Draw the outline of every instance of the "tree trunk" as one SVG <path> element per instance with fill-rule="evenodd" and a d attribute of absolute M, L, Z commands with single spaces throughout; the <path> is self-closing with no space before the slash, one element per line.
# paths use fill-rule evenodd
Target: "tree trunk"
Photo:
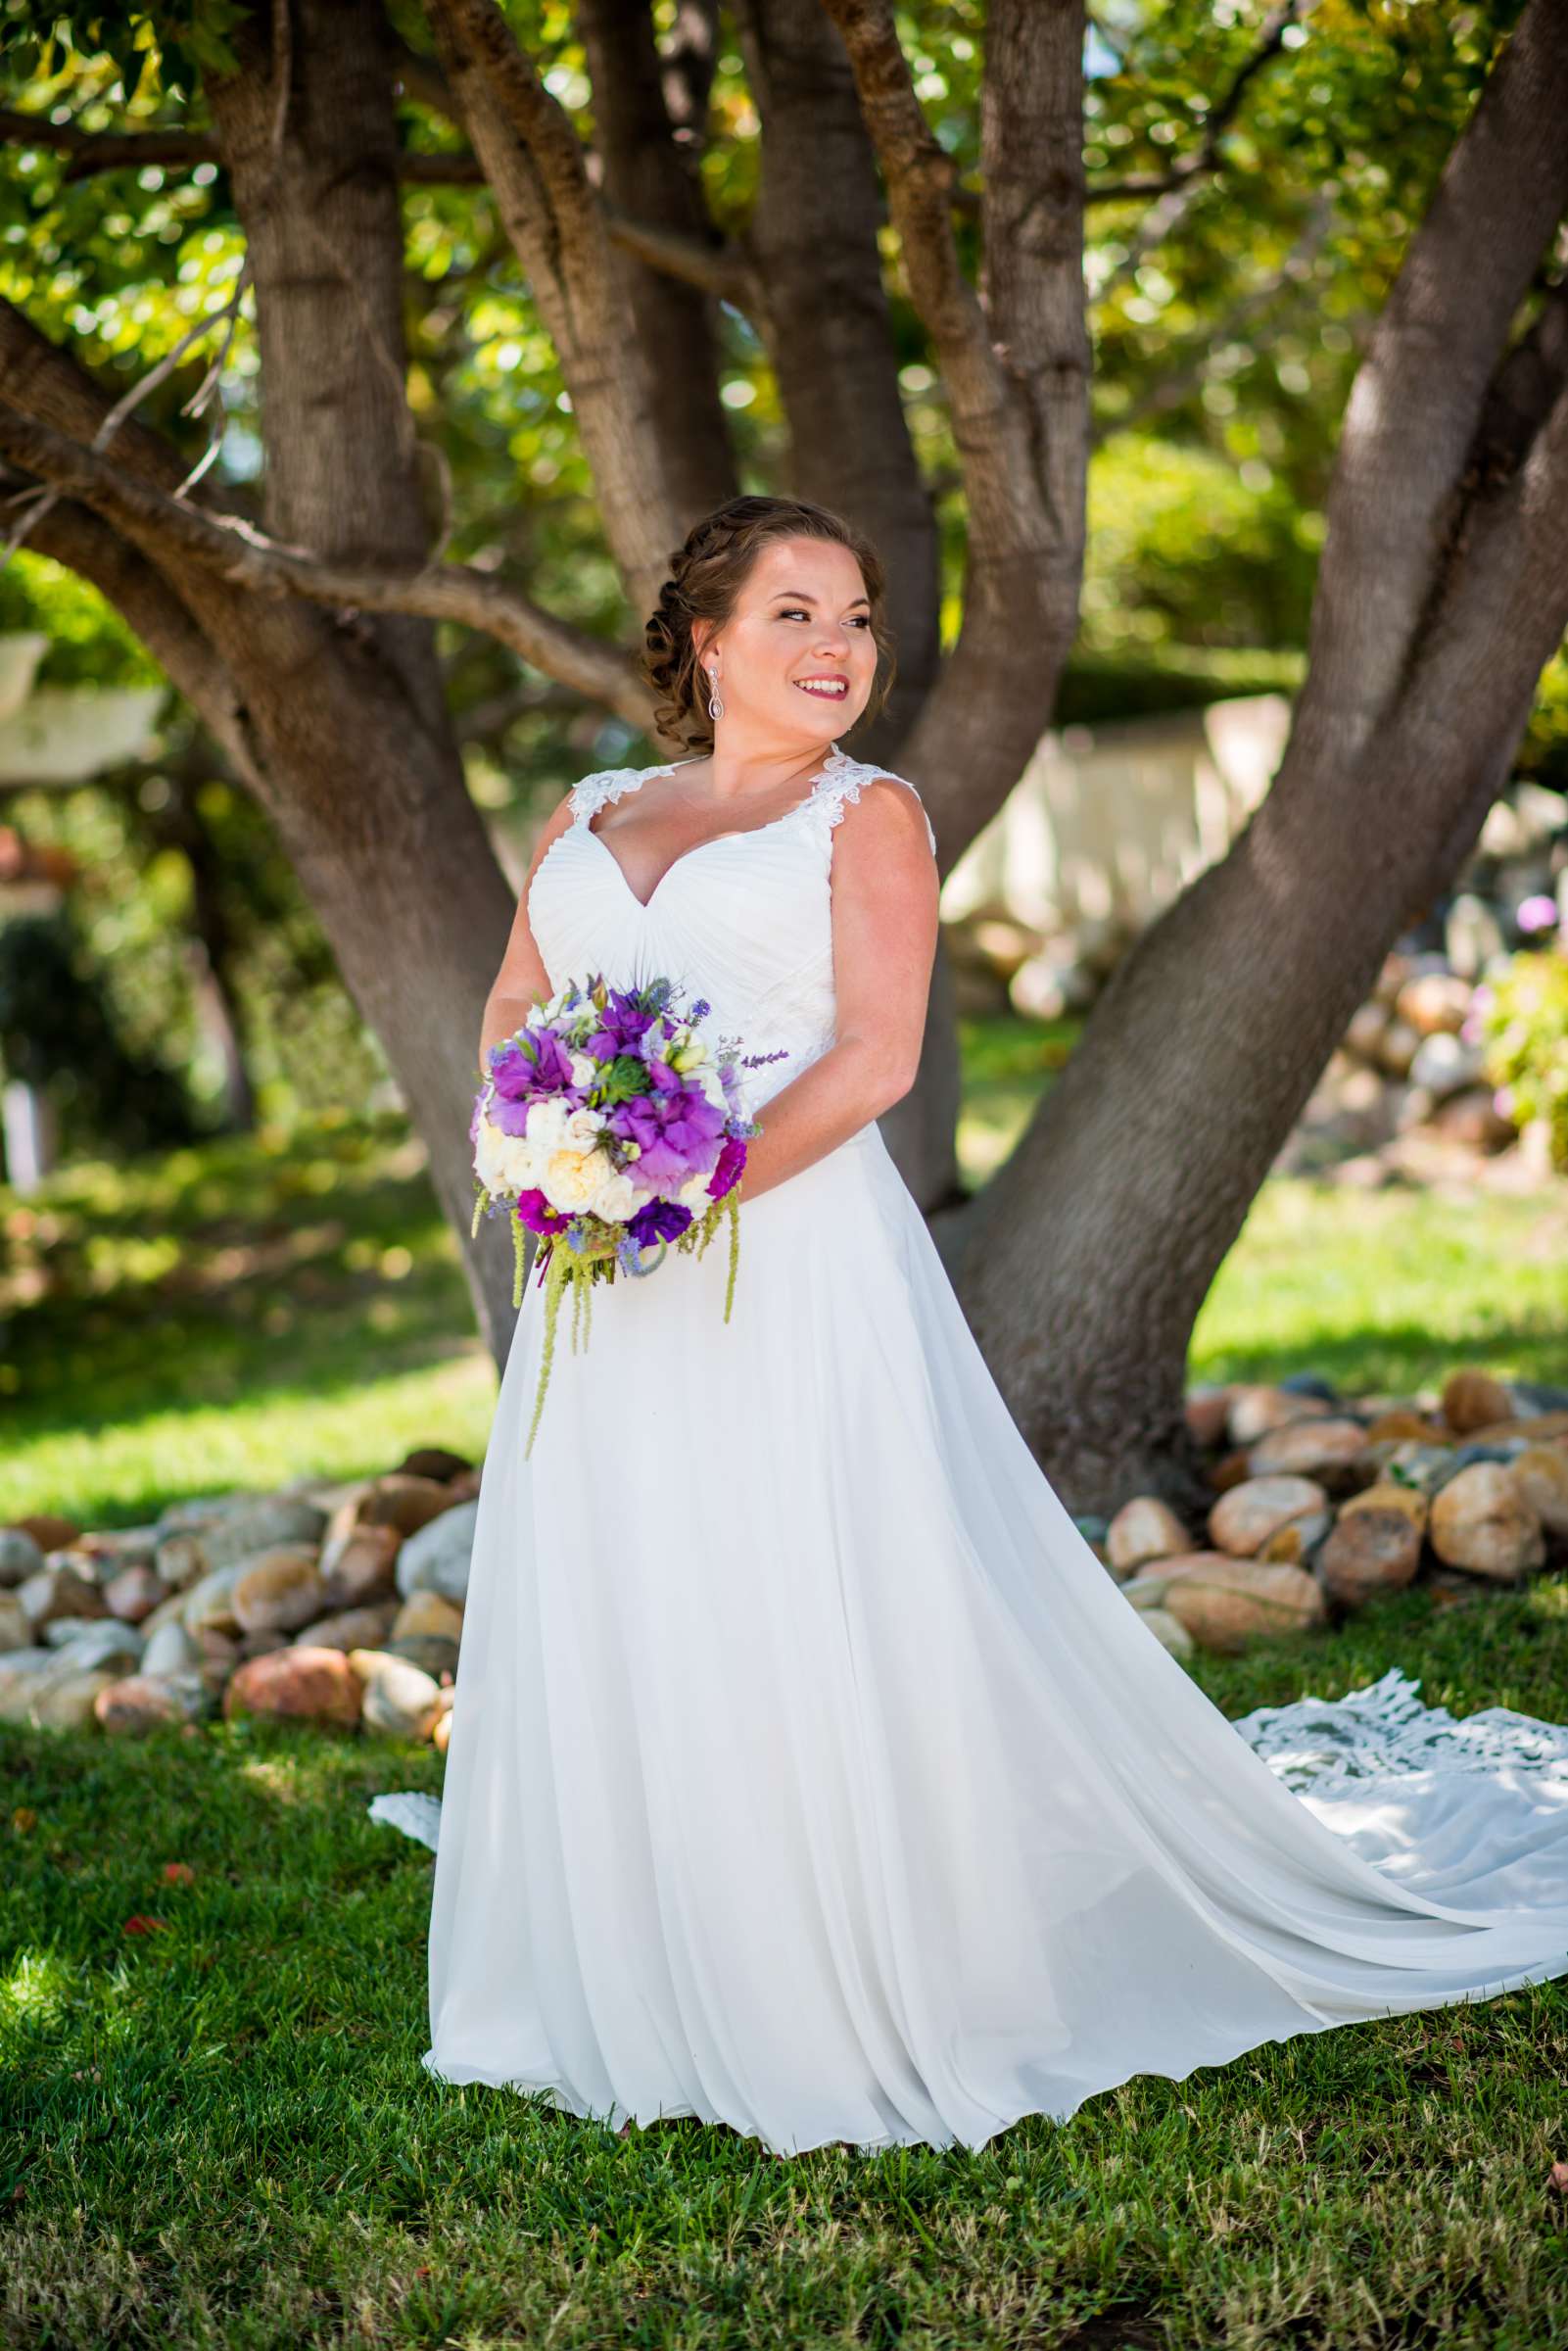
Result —
<path fill-rule="evenodd" d="M 1398 936 L 1468 848 L 1507 773 L 1540 673 L 1568 625 L 1568 386 L 1549 303 L 1526 396 L 1506 337 L 1568 199 L 1568 3 L 1533 0 L 1450 160 L 1356 377 L 1336 461 L 1307 674 L 1279 776 L 1238 840 L 1155 924 L 1113 978 L 1074 1054 L 1009 1161 L 965 1219 L 957 1255 L 960 1297 L 1022 1431 L 1069 1500 L 1102 1510 L 1140 1489 L 1194 1500 L 1194 1463 L 1182 1412 L 1188 1338 L 1210 1285 L 1325 1063 Z M 1509 391 L 1507 432 L 1499 438 L 1500 390 Z"/>
<path fill-rule="evenodd" d="M 466 1235 L 474 1206 L 468 1123 L 478 1072 L 479 1018 L 511 925 L 512 898 L 465 784 L 445 705 L 431 623 L 404 615 L 361 615 L 339 627 L 314 612 L 294 614 L 294 659 L 278 661 L 277 630 L 257 632 L 244 608 L 220 607 L 208 627 L 243 692 L 261 757 L 260 787 L 361 1013 L 381 1039 L 429 1156 L 433 1184 L 458 1235 Z M 417 564 L 431 537 L 417 445 L 404 391 L 403 259 L 391 57 L 380 0 L 293 0 L 286 16 L 261 10 L 236 31 L 243 71 L 211 88 L 212 105 L 252 259 L 261 358 L 265 526 L 273 537 L 348 560 Z M 509 1243 L 487 1225 L 463 1257 L 486 1343 L 503 1362 L 512 1323 Z"/>

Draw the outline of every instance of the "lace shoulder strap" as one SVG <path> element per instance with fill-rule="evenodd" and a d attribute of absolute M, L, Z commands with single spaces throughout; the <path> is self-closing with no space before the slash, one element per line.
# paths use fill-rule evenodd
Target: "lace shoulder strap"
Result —
<path fill-rule="evenodd" d="M 826 766 L 819 789 L 819 801 L 830 828 L 837 824 L 847 803 L 857 801 L 863 787 L 879 777 L 886 777 L 905 786 L 919 803 L 921 795 L 915 786 L 886 767 L 857 760 L 847 754 L 835 750 Z M 936 839 L 927 815 L 925 828 L 932 854 L 936 854 Z"/>
<path fill-rule="evenodd" d="M 625 767 L 594 771 L 580 779 L 570 792 L 569 798 L 574 822 L 590 822 L 599 809 L 649 778 L 669 772 L 670 762 L 646 768 Z"/>

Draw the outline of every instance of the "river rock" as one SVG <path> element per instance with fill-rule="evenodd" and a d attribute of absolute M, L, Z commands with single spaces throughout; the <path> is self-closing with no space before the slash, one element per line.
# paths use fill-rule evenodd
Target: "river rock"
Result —
<path fill-rule="evenodd" d="M 390 1526 L 405 1539 L 451 1509 L 452 1498 L 448 1484 L 440 1480 L 395 1473 L 376 1479 L 359 1506 L 357 1514 L 360 1524 Z"/>
<path fill-rule="evenodd" d="M 1214 1547 L 1234 1557 L 1255 1557 L 1280 1528 L 1305 1515 L 1323 1512 L 1327 1498 L 1322 1486 L 1306 1476 L 1282 1475 L 1253 1477 L 1228 1489 L 1211 1509 L 1207 1527 Z"/>
<path fill-rule="evenodd" d="M 1568 1453 L 1551 1444 L 1527 1448 L 1510 1463 L 1510 1474 L 1527 1508 L 1535 1513 L 1547 1532 L 1559 1538 L 1568 1538 Z"/>
<path fill-rule="evenodd" d="M 146 1637 L 140 1662 L 142 1676 L 150 1678 L 165 1679 L 196 1671 L 202 1662 L 202 1654 L 195 1640 L 178 1621 L 168 1621 Z"/>
<path fill-rule="evenodd" d="M 1184 1400 L 1184 1414 L 1187 1429 L 1194 1443 L 1204 1451 L 1211 1451 L 1225 1443 L 1232 1392 L 1230 1383 L 1219 1384 L 1201 1384 L 1187 1391 Z"/>
<path fill-rule="evenodd" d="M 206 1633 L 217 1633 L 230 1638 L 237 1636 L 241 1628 L 234 1613 L 233 1599 L 235 1588 L 250 1562 L 241 1560 L 214 1570 L 203 1577 L 185 1594 L 181 1619 L 187 1630 L 199 1640 Z"/>
<path fill-rule="evenodd" d="M 1255 1557 L 1261 1561 L 1270 1562 L 1305 1563 L 1334 1524 L 1333 1511 L 1326 1506 L 1287 1521 L 1268 1536 Z"/>
<path fill-rule="evenodd" d="M 332 1648 L 347 1653 L 356 1649 L 379 1649 L 390 1635 L 396 1612 L 396 1602 L 348 1608 L 319 1618 L 296 1635 L 297 1645 Z"/>
<path fill-rule="evenodd" d="M 0 1652 L 16 1651 L 32 1646 L 34 1638 L 31 1620 L 17 1593 L 0 1589 Z"/>
<path fill-rule="evenodd" d="M 1424 1533 L 1430 1517 L 1430 1498 L 1425 1490 L 1394 1481 L 1380 1481 L 1348 1498 L 1340 1507 L 1340 1519 L 1362 1511 L 1397 1511 L 1406 1516 L 1419 1533 Z"/>
<path fill-rule="evenodd" d="M 140 1625 L 170 1593 L 154 1568 L 144 1564 L 132 1564 L 117 1570 L 102 1587 L 106 1604 L 112 1614 L 129 1624 Z"/>
<path fill-rule="evenodd" d="M 397 1586 L 405 1599 L 420 1590 L 432 1590 L 451 1601 L 463 1601 L 466 1593 L 478 1504 L 477 1498 L 446 1510 L 404 1540 L 397 1561 Z"/>
<path fill-rule="evenodd" d="M 428 1736 L 440 1707 L 440 1688 L 435 1680 L 406 1658 L 383 1652 L 356 1650 L 350 1655 L 350 1663 L 363 1685 L 362 1718 L 366 1728 L 384 1735 L 420 1740 Z"/>
<path fill-rule="evenodd" d="M 1430 1538 L 1439 1558 L 1451 1566 L 1507 1583 L 1544 1564 L 1544 1542 L 1542 1521 L 1520 1491 L 1512 1465 L 1481 1461 L 1459 1469 L 1438 1492 L 1432 1506 Z"/>
<path fill-rule="evenodd" d="M 347 1725 L 358 1722 L 363 1688 L 347 1655 L 336 1650 L 290 1645 L 239 1664 L 225 1689 L 223 1708 L 226 1718 L 245 1713 L 278 1717 L 294 1717 Z"/>
<path fill-rule="evenodd" d="M 1215 1551 L 1196 1553 L 1164 1563 L 1136 1580 L 1147 1604 L 1163 1607 L 1180 1622 L 1201 1649 L 1237 1655 L 1253 1641 L 1318 1625 L 1326 1620 L 1326 1598 L 1312 1574 L 1289 1563 L 1264 1563 Z"/>
<path fill-rule="evenodd" d="M 1195 1646 L 1192 1637 L 1181 1622 L 1164 1607 L 1151 1605 L 1138 1609 L 1141 1620 L 1171 1654 L 1179 1657 L 1190 1655 Z"/>
<path fill-rule="evenodd" d="M 1375 1467 L 1366 1451 L 1366 1431 L 1360 1422 L 1345 1416 L 1326 1416 L 1280 1425 L 1259 1439 L 1249 1451 L 1249 1470 L 1254 1477 L 1285 1473 L 1315 1480 L 1331 1494 L 1345 1493 L 1370 1481 Z"/>
<path fill-rule="evenodd" d="M 155 1563 L 169 1584 L 186 1584 L 279 1549 L 320 1543 L 327 1524 L 327 1513 L 305 1496 L 281 1494 L 243 1498 L 196 1526 L 161 1539 Z"/>
<path fill-rule="evenodd" d="M 1504 1420 L 1513 1415 L 1512 1393 L 1504 1383 L 1486 1373 L 1464 1367 L 1451 1374 L 1445 1384 L 1442 1397 L 1442 1415 L 1449 1427 L 1459 1435 L 1468 1435 L 1494 1422 Z"/>
<path fill-rule="evenodd" d="M 56 1621 L 68 1618 L 95 1619 L 108 1613 L 102 1590 L 95 1582 L 66 1565 L 45 1566 L 19 1588 L 18 1596 L 37 1633 Z"/>
<path fill-rule="evenodd" d="M 139 1630 L 111 1616 L 96 1620 L 60 1619 L 45 1628 L 45 1645 L 70 1652 L 72 1662 L 79 1670 L 112 1666 L 121 1674 L 140 1661 L 144 1644 Z"/>
<path fill-rule="evenodd" d="M 40 1648 L 0 1655 L 0 1719 L 43 1728 L 75 1729 L 90 1721 L 98 1691 L 118 1676 L 111 1672 L 84 1670 L 73 1663 L 69 1654 Z"/>
<path fill-rule="evenodd" d="M 414 1593 L 399 1609 L 392 1628 L 392 1637 L 399 1641 L 419 1637 L 434 1637 L 452 1642 L 460 1641 L 463 1616 L 462 1609 L 434 1591 L 422 1590 Z"/>
<path fill-rule="evenodd" d="M 449 1704 L 437 1717 L 431 1730 L 431 1742 L 436 1751 L 444 1755 L 448 1753 L 452 1718 L 451 1708 Z M 443 1698 L 451 1697 L 449 1692 L 443 1692 Z"/>
<path fill-rule="evenodd" d="M 443 1675 L 455 1675 L 459 1650 L 457 1641 L 434 1635 L 413 1635 L 404 1638 L 390 1638 L 382 1645 L 385 1654 L 395 1655 L 414 1663 L 439 1682 Z"/>
<path fill-rule="evenodd" d="M 44 1568 L 44 1552 L 31 1533 L 19 1526 L 0 1527 L 0 1588 L 13 1588 L 22 1584 Z"/>
<path fill-rule="evenodd" d="M 396 1594 L 396 1568 L 403 1538 L 397 1528 L 389 1524 L 360 1525 L 355 1522 L 329 1538 L 321 1553 L 320 1566 L 328 1607 L 340 1610 L 377 1603 Z"/>
<path fill-rule="evenodd" d="M 266 1554 L 246 1566 L 233 1587 L 230 1605 L 242 1634 L 293 1634 L 324 1611 L 328 1604 L 325 1585 L 317 1567 L 317 1556 L 313 1546 L 286 1546 Z"/>
<path fill-rule="evenodd" d="M 74 1544 L 83 1533 L 78 1521 L 53 1512 L 25 1513 L 13 1524 L 30 1537 L 44 1556 Z"/>
<path fill-rule="evenodd" d="M 1226 1432 L 1231 1447 L 1250 1448 L 1266 1434 L 1281 1426 L 1306 1417 L 1327 1416 L 1333 1408 L 1323 1399 L 1295 1392 L 1281 1385 L 1241 1384 L 1231 1390 Z"/>
<path fill-rule="evenodd" d="M 1367 1508 L 1342 1513 L 1316 1556 L 1316 1572 L 1327 1594 L 1346 1607 L 1357 1607 L 1380 1591 L 1402 1588 L 1412 1582 L 1418 1570 L 1422 1549 L 1422 1530 L 1403 1510 Z"/>
<path fill-rule="evenodd" d="M 473 1464 L 468 1458 L 443 1447 L 433 1446 L 413 1449 L 395 1467 L 393 1473 L 446 1484 L 471 1471 Z"/>
<path fill-rule="evenodd" d="M 212 1712 L 214 1701 L 198 1673 L 173 1676 L 134 1675 L 113 1682 L 98 1693 L 92 1711 L 102 1728 L 112 1736 L 137 1736 L 170 1723 L 179 1724 L 200 1720 Z"/>
<path fill-rule="evenodd" d="M 1457 1034 L 1468 1017 L 1473 992 L 1469 983 L 1449 972 L 1428 971 L 1412 977 L 1400 989 L 1394 1001 L 1398 1016 L 1424 1037 L 1447 1033 Z"/>

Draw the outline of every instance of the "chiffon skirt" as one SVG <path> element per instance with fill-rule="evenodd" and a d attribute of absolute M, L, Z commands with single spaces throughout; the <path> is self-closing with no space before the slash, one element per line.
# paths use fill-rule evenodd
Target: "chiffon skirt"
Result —
<path fill-rule="evenodd" d="M 590 1344 L 574 1353 L 565 1307 L 534 1454 L 523 1458 L 541 1355 L 543 1295 L 531 1285 L 506 1366 L 481 1490 L 438 1843 L 429 1947 L 431 2072 L 444 2082 L 502 2085 L 613 2126 L 686 2114 L 728 2125 L 784 2155 L 831 2141 L 978 2145 L 1027 2112 L 1067 2120 L 1086 2098 L 1142 2072 L 1172 2078 L 1300 2033 L 1478 1997 L 1568 1973 L 1568 1774 L 1510 1765 L 1344 1780 L 1316 1798 L 1294 1792 L 1211 1703 L 1119 1593 L 1030 1455 L 984 1365 L 919 1212 L 875 1125 L 742 1209 L 736 1303 L 723 1322 L 728 1228 L 705 1251 L 594 1292 Z"/>

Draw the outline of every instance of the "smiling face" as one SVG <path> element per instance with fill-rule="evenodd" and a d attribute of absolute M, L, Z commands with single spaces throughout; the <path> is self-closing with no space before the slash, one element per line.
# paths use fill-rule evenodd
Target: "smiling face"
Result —
<path fill-rule="evenodd" d="M 760 743 L 781 738 L 817 745 L 845 734 L 867 705 L 875 680 L 878 656 L 866 588 L 856 557 L 843 545 L 808 536 L 770 541 L 760 549 L 739 591 L 736 612 L 721 625 L 698 621 L 693 628 L 704 691 L 715 685 L 725 706 L 719 725 L 727 734 Z"/>

